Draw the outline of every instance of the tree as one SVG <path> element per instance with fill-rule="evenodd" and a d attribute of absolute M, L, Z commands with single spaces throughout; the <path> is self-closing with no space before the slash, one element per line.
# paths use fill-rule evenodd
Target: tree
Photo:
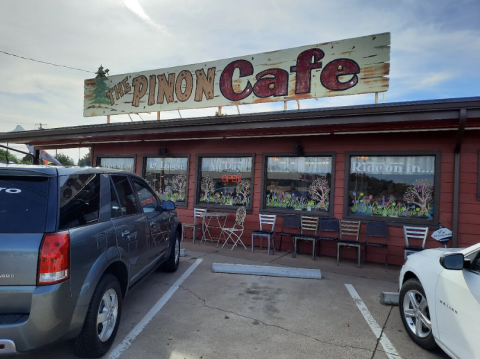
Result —
<path fill-rule="evenodd" d="M 64 166 L 73 166 L 74 164 L 74 160 L 70 157 L 69 156 L 62 153 L 58 153 L 58 154 L 56 157 L 57 160 Z"/>
<path fill-rule="evenodd" d="M 83 166 L 88 165 L 86 166 L 91 166 L 91 149 L 90 147 L 88 153 L 83 156 L 78 162 L 78 166 Z"/>
<path fill-rule="evenodd" d="M 318 177 L 312 184 L 309 188 L 309 192 L 311 196 L 317 203 L 316 208 L 328 210 L 328 204 L 330 189 L 327 179 L 324 177 Z"/>
<path fill-rule="evenodd" d="M 433 194 L 433 184 L 426 178 L 416 179 L 416 181 L 408 187 L 406 192 L 404 195 L 404 201 L 408 203 L 417 205 L 420 207 L 420 211 L 419 215 L 428 215 L 430 206 L 433 199 L 432 192 Z"/>
<path fill-rule="evenodd" d="M 108 79 L 105 74 L 108 73 L 108 70 L 103 71 L 103 67 L 101 65 L 97 72 L 97 75 L 95 79 L 95 86 L 92 98 L 90 102 L 93 105 L 110 105 L 110 101 L 106 94 L 110 89 L 107 84 Z"/>
<path fill-rule="evenodd" d="M 33 164 L 33 156 L 29 155 L 26 155 L 21 159 L 21 163 L 24 164 Z"/>
<path fill-rule="evenodd" d="M 7 151 L 3 149 L 0 148 L 0 162 L 2 163 L 6 163 L 7 161 Z M 11 162 L 18 163 L 20 162 L 17 157 L 15 157 L 9 150 L 8 152 L 8 161 Z"/>

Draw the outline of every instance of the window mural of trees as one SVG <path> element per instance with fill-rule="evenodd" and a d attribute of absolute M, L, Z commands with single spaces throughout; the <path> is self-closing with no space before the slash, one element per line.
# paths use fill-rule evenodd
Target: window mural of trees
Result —
<path fill-rule="evenodd" d="M 252 157 L 202 157 L 200 166 L 201 174 L 199 202 L 207 204 L 246 206 L 250 205 L 251 197 L 251 185 Z"/>
<path fill-rule="evenodd" d="M 216 188 L 214 180 L 209 176 L 202 178 L 200 202 L 210 203 L 210 204 L 233 205 L 248 205 L 250 202 L 250 186 L 251 182 L 247 179 L 243 180 L 234 187 L 220 187 Z"/>
<path fill-rule="evenodd" d="M 188 180 L 187 171 L 188 159 L 184 157 L 152 157 L 145 160 L 145 179 L 158 195 L 160 199 L 173 201 L 177 203 L 185 203 L 187 194 L 187 178 Z"/>
<path fill-rule="evenodd" d="M 281 208 L 297 210 L 320 211 L 329 211 L 330 207 L 330 188 L 332 164 L 332 157 L 267 157 L 267 169 L 265 185 L 265 208 Z"/>
<path fill-rule="evenodd" d="M 398 217 L 414 217 L 433 219 L 434 203 L 434 156 L 408 156 L 388 157 L 387 161 L 381 162 L 386 157 L 362 157 L 362 164 L 352 162 L 356 161 L 352 158 L 351 172 L 358 171 L 349 175 L 349 209 L 352 214 Z"/>

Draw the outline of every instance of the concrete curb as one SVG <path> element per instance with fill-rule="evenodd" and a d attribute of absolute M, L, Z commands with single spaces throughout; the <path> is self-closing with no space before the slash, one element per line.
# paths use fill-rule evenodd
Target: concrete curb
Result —
<path fill-rule="evenodd" d="M 288 277 L 295 278 L 316 279 L 322 279 L 321 271 L 317 269 L 309 269 L 297 268 L 251 265 L 234 264 L 212 263 L 212 271 L 215 273 L 244 274 L 251 275 L 262 275 L 267 276 Z"/>
<path fill-rule="evenodd" d="M 399 304 L 399 293 L 397 292 L 381 292 L 380 299 L 381 303 L 385 305 L 389 305 L 398 306 Z"/>

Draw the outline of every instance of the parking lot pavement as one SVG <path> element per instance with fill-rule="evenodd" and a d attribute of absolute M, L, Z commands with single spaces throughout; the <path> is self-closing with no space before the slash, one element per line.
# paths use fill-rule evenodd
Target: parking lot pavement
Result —
<path fill-rule="evenodd" d="M 266 251 L 256 251 L 253 255 L 248 251 L 237 248 L 233 251 L 202 243 L 202 245 L 186 244 L 187 257 L 181 259 L 186 265 L 201 257 L 203 262 L 182 285 L 173 301 L 169 302 L 130 347 L 122 353 L 121 358 L 151 357 L 174 358 L 385 358 L 447 358 L 442 352 L 431 353 L 423 350 L 410 341 L 400 321 L 397 307 L 384 306 L 380 304 L 379 297 L 381 291 L 393 291 L 397 289 L 398 267 L 385 272 L 384 267 L 368 266 L 358 270 L 353 262 L 345 262 L 339 267 L 330 257 L 312 261 L 310 256 L 297 256 L 293 261 L 299 268 L 320 268 L 324 276 L 323 280 L 300 279 L 216 273 L 211 272 L 211 263 L 256 264 L 289 265 L 292 261 L 289 253 L 280 253 L 273 256 L 266 256 Z M 345 285 L 351 283 L 381 330 L 385 330 L 398 356 L 384 350 Z"/>
<path fill-rule="evenodd" d="M 299 255 L 292 259 L 290 253 L 282 252 L 267 257 L 266 251 L 257 251 L 253 254 L 243 249 L 219 249 L 210 243 L 185 244 L 187 256 L 182 258 L 179 270 L 172 274 L 155 272 L 134 289 L 124 302 L 122 322 L 114 345 L 106 358 L 166 358 L 170 359 L 289 358 L 448 358 L 440 351 L 432 353 L 422 350 L 410 340 L 401 323 L 397 307 L 380 305 L 379 294 L 383 291 L 397 291 L 398 268 L 390 268 L 387 272 L 383 267 L 366 265 L 359 270 L 354 262 L 344 261 L 338 267 L 333 259 L 321 257 L 314 262 L 309 255 Z M 211 271 L 212 263 L 265 264 L 322 269 L 322 280 L 215 273 Z M 21 357 L 40 359 L 53 357 L 74 358 L 66 344 L 58 344 Z M 371 328 L 372 322 L 376 323 L 384 339 L 385 334 L 392 346 L 386 353 L 382 340 L 378 340 Z M 177 289 L 156 314 L 147 314 L 173 288 Z M 199 259 L 203 260 L 180 285 L 171 287 Z M 150 321 L 131 338 L 132 332 L 143 321 Z M 362 302 L 370 317 L 366 319 L 365 314 L 358 307 Z M 353 288 L 358 298 L 354 300 L 348 288 Z"/>

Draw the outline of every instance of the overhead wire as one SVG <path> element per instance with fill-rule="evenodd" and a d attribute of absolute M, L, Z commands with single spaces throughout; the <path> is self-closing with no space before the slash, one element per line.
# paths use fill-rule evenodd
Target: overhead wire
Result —
<path fill-rule="evenodd" d="M 39 60 L 34 59 L 14 54 L 1 50 L 0 49 L 0 53 L 6 54 L 7 55 L 12 56 L 26 60 L 27 60 L 44 64 L 59 67 L 61 67 L 74 70 L 91 73 L 95 73 L 95 72 L 69 66 L 56 64 Z"/>

